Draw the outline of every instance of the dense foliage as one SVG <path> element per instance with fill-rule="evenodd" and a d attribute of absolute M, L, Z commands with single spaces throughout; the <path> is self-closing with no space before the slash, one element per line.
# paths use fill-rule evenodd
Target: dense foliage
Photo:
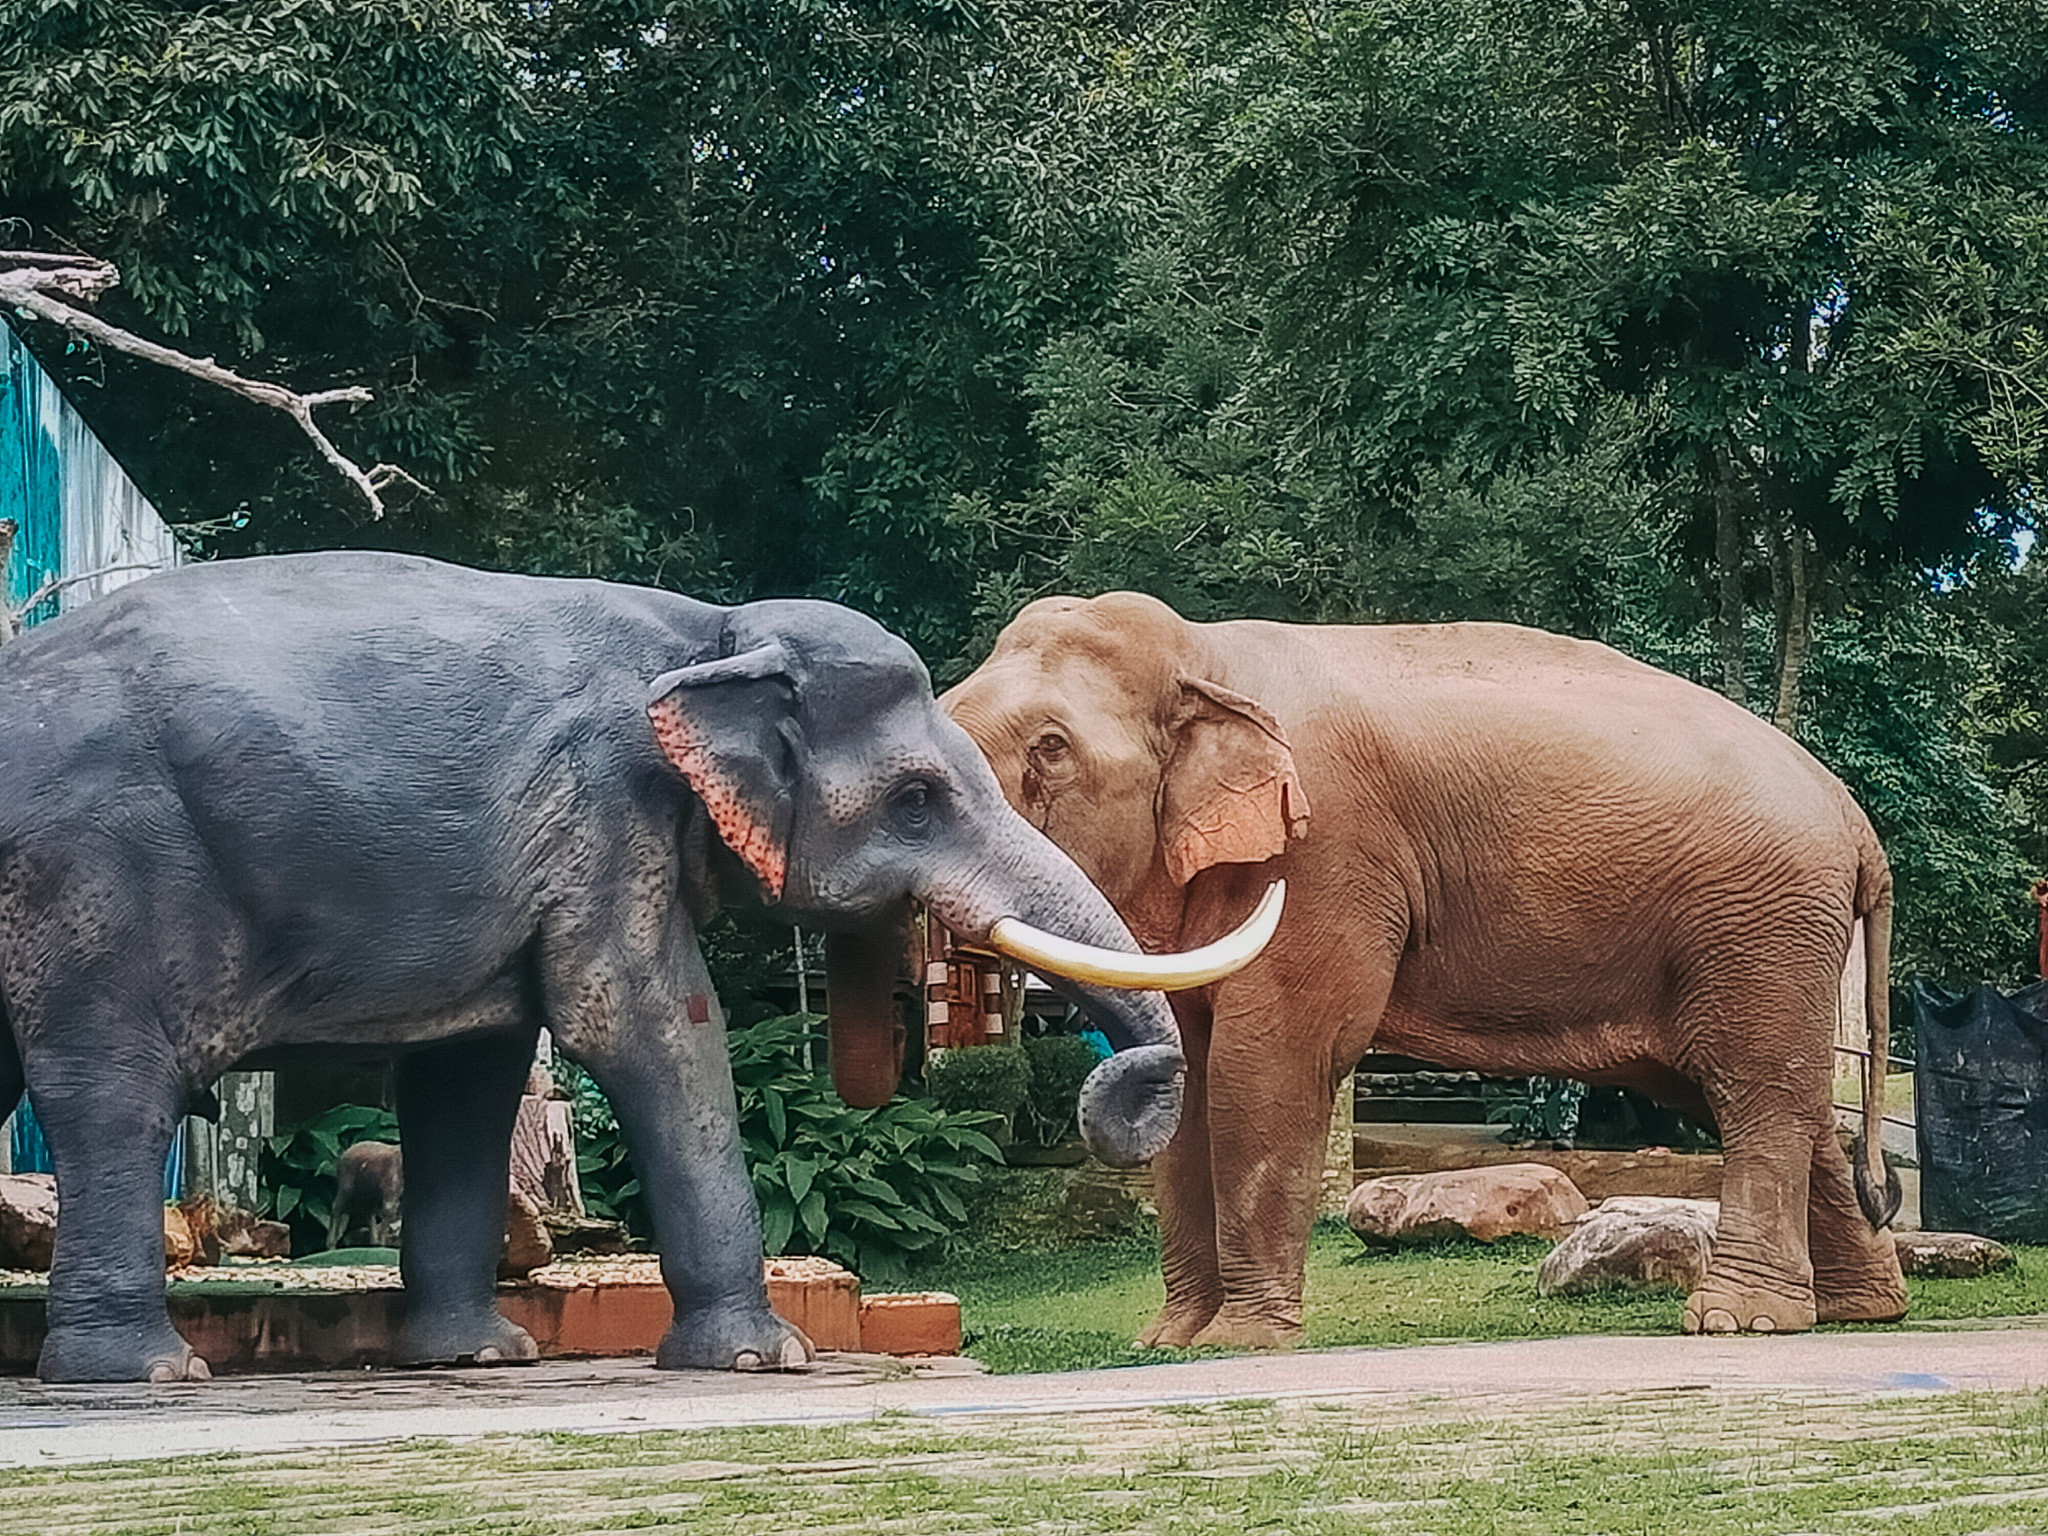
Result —
<path fill-rule="evenodd" d="M 334 1107 L 308 1121 L 278 1132 L 266 1141 L 259 1154 L 259 1179 L 268 1199 L 266 1214 L 290 1226 L 292 1253 L 302 1255 L 319 1252 L 326 1247 L 327 1228 L 337 1190 L 336 1166 L 344 1149 L 360 1141 L 398 1142 L 400 1138 L 395 1114 L 379 1107 L 345 1103 Z"/>
<path fill-rule="evenodd" d="M 682 10 L 638 0 L 304 0 L 282 8 L 232 0 L 0 0 L 0 244 L 76 244 L 122 264 L 114 316 L 297 384 L 366 382 L 378 401 L 336 429 L 362 457 L 402 461 L 435 490 L 366 525 L 284 426 L 98 355 L 43 348 L 145 488 L 176 520 L 212 520 L 211 551 L 376 543 L 508 567 L 661 582 L 722 599 L 795 591 L 850 600 L 911 636 L 943 681 L 969 666 L 1020 601 L 1051 590 L 1141 586 L 1199 617 L 1512 619 L 1604 639 L 1750 703 L 1836 768 L 1868 806 L 1899 870 L 1899 969 L 2015 980 L 2028 966 L 2027 878 L 2048 863 L 2048 746 L 2038 684 L 2048 647 L 2040 561 L 2026 562 L 2048 450 L 2048 16 L 2036 0 L 1541 5 L 1534 0 L 1110 0 L 714 0 Z"/>
<path fill-rule="evenodd" d="M 838 1098 L 825 1071 L 802 1067 L 807 1042 L 820 1064 L 825 1058 L 818 1015 L 794 1015 L 769 1020 L 732 1034 L 732 1058 L 742 1138 L 761 1214 L 767 1253 L 824 1254 L 871 1281 L 901 1276 L 911 1256 L 941 1244 L 968 1218 L 963 1196 L 980 1182 L 983 1167 L 1000 1160 L 1000 1151 L 984 1132 L 1000 1118 L 992 1113 L 943 1110 L 927 1100 L 900 1096 L 876 1109 L 851 1109 Z"/>
<path fill-rule="evenodd" d="M 851 1109 L 839 1099 L 823 1067 L 826 1055 L 819 1015 L 774 1016 L 728 1031 L 742 1146 L 760 1210 L 767 1254 L 822 1254 L 875 1281 L 900 1276 L 911 1256 L 942 1244 L 969 1216 L 965 1199 L 1001 1152 L 984 1132 L 1002 1117 L 991 1113 L 943 1109 L 928 1100 L 901 1096 L 875 1110 Z M 623 1222 L 643 1242 L 654 1235 L 624 1135 L 589 1075 L 565 1061 L 557 1068 L 571 1096 L 584 1200 L 594 1214 Z"/>

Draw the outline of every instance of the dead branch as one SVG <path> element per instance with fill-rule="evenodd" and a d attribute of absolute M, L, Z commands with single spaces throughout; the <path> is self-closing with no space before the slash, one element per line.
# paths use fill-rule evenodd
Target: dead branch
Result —
<path fill-rule="evenodd" d="M 112 264 L 92 258 L 17 251 L 0 251 L 0 306 L 21 311 L 60 326 L 99 345 L 169 368 L 290 415 L 328 463 L 361 494 L 375 519 L 386 512 L 381 492 L 400 482 L 423 492 L 428 488 L 400 467 L 381 462 L 366 471 L 340 451 L 314 420 L 313 411 L 327 405 L 368 403 L 371 391 L 358 385 L 303 394 L 273 382 L 249 379 L 219 365 L 211 358 L 195 358 L 111 325 L 70 301 L 91 302 L 119 283 L 119 272 Z"/>
<path fill-rule="evenodd" d="M 90 571 L 48 580 L 24 601 L 4 611 L 5 634 L 0 634 L 0 645 L 16 638 L 25 626 L 27 616 L 43 603 L 64 590 L 105 576 L 134 571 L 152 572 L 162 568 L 156 562 L 123 562 L 100 567 Z M 11 544 L 13 529 L 10 525 L 6 529 L 8 540 Z"/>

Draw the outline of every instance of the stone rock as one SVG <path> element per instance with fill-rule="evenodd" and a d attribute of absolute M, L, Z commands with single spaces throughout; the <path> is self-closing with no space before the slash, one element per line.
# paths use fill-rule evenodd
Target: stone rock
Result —
<path fill-rule="evenodd" d="M 221 1250 L 224 1255 L 256 1259 L 287 1259 L 291 1257 L 291 1231 L 287 1223 L 257 1218 L 247 1212 L 236 1209 L 230 1213 L 244 1219 L 220 1229 Z"/>
<path fill-rule="evenodd" d="M 183 1219 L 196 1251 L 193 1263 L 210 1266 L 219 1264 L 222 1252 L 220 1226 L 228 1211 L 211 1193 L 185 1197 L 176 1207 Z"/>
<path fill-rule="evenodd" d="M 54 1175 L 46 1173 L 0 1175 L 0 1269 L 47 1270 L 51 1264 L 57 1216 L 57 1199 Z"/>
<path fill-rule="evenodd" d="M 511 1172 L 512 1186 L 536 1200 L 544 1210 L 579 1217 L 586 1215 L 578 1174 L 570 1104 L 534 1091 L 532 1082 L 522 1099 L 513 1130 Z M 532 1076 L 545 1081 L 545 1071 L 536 1063 Z"/>
<path fill-rule="evenodd" d="M 1902 1269 L 1906 1275 L 1951 1278 L 1975 1277 L 2012 1267 L 2016 1261 L 2010 1249 L 1998 1241 L 1966 1233 L 1936 1232 L 1895 1232 L 1893 1236 Z"/>
<path fill-rule="evenodd" d="M 163 1229 L 165 1262 L 167 1269 L 177 1269 L 189 1267 L 201 1259 L 201 1249 L 184 1211 L 178 1205 L 166 1205 L 163 1210 Z"/>
<path fill-rule="evenodd" d="M 290 1229 L 285 1223 L 262 1220 L 254 1213 L 240 1207 L 222 1204 L 213 1194 L 202 1194 L 182 1199 L 177 1208 L 183 1216 L 197 1250 L 194 1264 L 217 1265 L 223 1256 L 265 1259 L 290 1257 Z"/>
<path fill-rule="evenodd" d="M 1363 1182 L 1353 1190 L 1345 1211 L 1350 1226 L 1368 1246 L 1414 1245 L 1458 1236 L 1490 1241 L 1516 1233 L 1556 1237 L 1588 1209 L 1586 1200 L 1568 1178 L 1552 1168 L 1533 1162 L 1453 1171 L 1384 1177 Z"/>
<path fill-rule="evenodd" d="M 521 1278 L 553 1261 L 554 1245 L 540 1203 L 524 1191 L 509 1189 L 505 1242 L 498 1266 L 498 1278 L 503 1279 Z"/>
<path fill-rule="evenodd" d="M 1711 1258 L 1719 1211 L 1718 1201 L 1616 1195 L 1583 1216 L 1538 1267 L 1537 1288 L 1539 1296 L 1574 1295 L 1609 1289 L 1647 1290 L 1672 1289 L 1688 1294 L 1702 1283 Z"/>
<path fill-rule="evenodd" d="M 543 1220 L 549 1232 L 556 1257 L 582 1255 L 601 1256 L 626 1254 L 630 1249 L 629 1236 L 621 1223 L 585 1216 L 570 1216 L 554 1210 L 543 1211 Z"/>

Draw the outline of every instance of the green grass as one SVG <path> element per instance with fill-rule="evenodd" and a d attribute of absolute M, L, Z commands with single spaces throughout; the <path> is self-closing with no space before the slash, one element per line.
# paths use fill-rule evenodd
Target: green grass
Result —
<path fill-rule="evenodd" d="M 1311 1235 L 1305 1308 L 1308 1346 L 1322 1347 L 1678 1331 L 1684 1299 L 1674 1292 L 1543 1299 L 1535 1295 L 1535 1269 L 1549 1246 L 1538 1239 L 1456 1244 L 1389 1254 L 1368 1254 L 1340 1221 L 1324 1220 Z M 960 1296 L 967 1352 L 996 1373 L 1085 1369 L 1188 1358 L 1195 1352 L 1139 1350 L 1131 1342 L 1164 1299 L 1154 1237 L 1135 1231 L 1104 1240 L 1063 1247 L 977 1252 L 919 1269 L 915 1284 Z M 1912 1310 L 1907 1323 L 2048 1314 L 2048 1248 L 2018 1248 L 2018 1268 L 1977 1280 L 1910 1280 Z"/>
<path fill-rule="evenodd" d="M 795 1524 L 807 1533 L 1024 1531 L 1189 1536 L 1268 1530 L 1311 1536 L 1366 1531 L 1395 1536 L 1544 1536 L 1575 1531 L 1744 1536 L 1797 1532 L 1954 1536 L 2048 1529 L 2048 1394 L 1848 1396 L 1714 1393 L 1674 1400 L 1667 1393 L 1477 1416 L 1469 1404 L 1250 1401 L 1015 1419 L 889 1415 L 845 1426 L 603 1436 L 535 1434 L 113 1465 L 0 1471 L 7 1506 L 43 1536 L 399 1536 L 592 1536 L 628 1530 L 782 1536 Z"/>

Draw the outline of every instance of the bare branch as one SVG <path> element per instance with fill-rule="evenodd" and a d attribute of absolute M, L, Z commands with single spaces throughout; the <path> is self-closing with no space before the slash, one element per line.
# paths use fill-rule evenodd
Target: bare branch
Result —
<path fill-rule="evenodd" d="M 23 602 L 4 611 L 5 635 L 0 637 L 0 644 L 17 636 L 24 627 L 27 616 L 43 603 L 64 590 L 105 576 L 133 571 L 152 572 L 161 568 L 157 562 L 125 562 L 105 566 L 89 571 L 47 581 Z M 7 531 L 11 542 L 12 528 Z"/>
<path fill-rule="evenodd" d="M 113 326 L 67 300 L 90 302 L 119 283 L 118 269 L 102 260 L 29 252 L 0 252 L 0 304 L 59 325 L 108 349 L 132 355 L 198 379 L 290 415 L 328 463 L 352 485 L 369 506 L 372 518 L 381 518 L 386 511 L 381 492 L 400 482 L 425 492 L 428 488 L 400 467 L 382 462 L 366 471 L 339 450 L 314 420 L 313 410 L 332 404 L 361 405 L 373 398 L 369 390 L 356 385 L 304 394 L 268 381 L 248 379 L 218 365 L 212 358 L 195 358 Z"/>

